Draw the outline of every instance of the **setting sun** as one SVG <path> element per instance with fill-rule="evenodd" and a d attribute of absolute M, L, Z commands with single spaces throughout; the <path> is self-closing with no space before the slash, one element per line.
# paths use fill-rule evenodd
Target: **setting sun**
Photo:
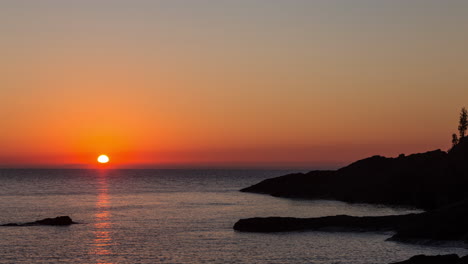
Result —
<path fill-rule="evenodd" d="M 98 162 L 101 163 L 108 163 L 109 161 L 109 157 L 106 155 L 100 155 L 97 159 Z"/>

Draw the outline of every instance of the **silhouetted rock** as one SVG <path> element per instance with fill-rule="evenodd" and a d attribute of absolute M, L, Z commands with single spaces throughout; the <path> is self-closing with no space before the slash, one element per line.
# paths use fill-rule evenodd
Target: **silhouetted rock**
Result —
<path fill-rule="evenodd" d="M 432 240 L 443 241 L 454 240 L 461 241 L 468 243 L 468 216 L 468 201 L 466 200 L 439 209 L 419 214 L 415 221 L 407 221 L 397 229 L 397 233 L 390 239 L 405 242 L 418 242 L 426 240 Z"/>
<path fill-rule="evenodd" d="M 439 255 L 433 256 L 419 255 L 412 257 L 410 259 L 400 262 L 396 262 L 391 264 L 463 264 L 468 263 L 466 257 L 460 258 L 458 255 L 454 254 L 450 254 L 448 255 Z"/>
<path fill-rule="evenodd" d="M 233 228 L 238 231 L 247 232 L 279 232 L 304 230 L 327 231 L 353 232 L 384 231 L 394 231 L 395 233 L 389 240 L 404 242 L 428 243 L 454 241 L 457 241 L 468 244 L 468 204 L 468 200 L 436 210 L 429 212 L 416 214 L 366 217 L 358 217 L 342 215 L 313 218 L 272 217 L 242 219 L 235 223 Z"/>
<path fill-rule="evenodd" d="M 2 226 L 20 226 L 20 224 L 14 223 L 10 223 L 1 225 Z"/>
<path fill-rule="evenodd" d="M 43 225 L 60 226 L 64 226 L 73 224 L 77 224 L 76 222 L 72 221 L 72 219 L 68 216 L 58 216 L 60 217 L 42 219 L 34 222 L 22 223 L 24 224 L 11 223 L 0 225 L 3 226 L 26 226 Z"/>
<path fill-rule="evenodd" d="M 249 232 L 274 232 L 297 231 L 309 230 L 320 231 L 360 232 L 371 231 L 394 231 L 402 222 L 407 221 L 411 218 L 416 217 L 416 215 L 390 216 L 372 217 L 358 217 L 343 215 L 339 215 L 337 216 L 331 216 L 315 218 L 303 218 L 281 217 L 252 218 L 246 219 L 242 219 L 235 223 L 234 229 L 238 231 Z"/>
<path fill-rule="evenodd" d="M 72 219 L 68 216 L 61 216 L 53 218 L 48 218 L 36 221 L 30 224 L 41 225 L 70 225 L 76 223 L 72 221 Z"/>
<path fill-rule="evenodd" d="M 245 192 L 261 193 L 281 197 L 291 197 L 315 199 L 333 199 L 352 203 L 357 202 L 416 207 L 426 209 L 433 209 L 468 198 L 468 170 L 468 138 L 463 138 L 459 143 L 451 149 L 449 153 L 438 150 L 424 153 L 405 156 L 401 155 L 397 158 L 387 158 L 380 156 L 375 156 L 358 161 L 336 171 L 313 171 L 305 174 L 301 173 L 287 175 L 265 180 L 259 183 L 241 190 Z"/>

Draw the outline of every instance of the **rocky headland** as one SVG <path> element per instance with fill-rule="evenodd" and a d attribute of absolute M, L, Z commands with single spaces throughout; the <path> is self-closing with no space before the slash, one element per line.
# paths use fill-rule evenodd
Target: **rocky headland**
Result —
<path fill-rule="evenodd" d="M 427 210 L 438 208 L 468 198 L 468 144 L 468 138 L 464 138 L 448 152 L 438 150 L 405 156 L 403 154 L 396 158 L 388 158 L 380 156 L 375 156 L 358 161 L 335 171 L 313 171 L 306 173 L 291 174 L 275 178 L 265 180 L 259 183 L 241 190 L 243 192 L 267 194 L 279 197 L 337 200 L 352 203 L 368 203 L 421 208 Z"/>

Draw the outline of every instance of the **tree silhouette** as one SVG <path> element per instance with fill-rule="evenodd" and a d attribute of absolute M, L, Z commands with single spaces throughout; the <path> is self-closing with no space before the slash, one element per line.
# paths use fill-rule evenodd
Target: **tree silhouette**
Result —
<path fill-rule="evenodd" d="M 459 127 L 458 126 L 459 134 L 459 140 L 460 140 L 465 137 L 465 135 L 468 125 L 468 115 L 467 111 L 465 107 L 463 107 L 460 114 Z"/>
<path fill-rule="evenodd" d="M 457 134 L 454 133 L 452 136 L 452 147 L 453 147 L 458 144 L 458 140 L 459 142 Z"/>

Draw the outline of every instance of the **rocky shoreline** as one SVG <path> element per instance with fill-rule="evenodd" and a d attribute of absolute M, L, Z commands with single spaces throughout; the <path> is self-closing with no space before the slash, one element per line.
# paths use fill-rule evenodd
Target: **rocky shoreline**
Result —
<path fill-rule="evenodd" d="M 396 233 L 389 240 L 409 243 L 425 241 L 429 242 L 458 241 L 468 246 L 468 214 L 466 208 L 468 208 L 468 201 L 464 201 L 455 206 L 444 208 L 430 212 L 415 214 L 383 216 L 361 217 L 342 215 L 311 218 L 275 217 L 241 219 L 233 227 L 236 231 L 247 232 L 261 232 L 265 233 L 272 232 L 305 231 L 362 232 L 384 232 L 391 231 Z"/>
<path fill-rule="evenodd" d="M 292 198 L 321 199 L 337 200 L 352 203 L 382 204 L 392 206 L 403 206 L 423 209 L 427 212 L 416 214 L 369 217 L 357 217 L 344 215 L 310 218 L 272 217 L 242 219 L 235 223 L 234 230 L 242 232 L 286 232 L 293 231 L 372 232 L 391 231 L 395 233 L 389 240 L 410 243 L 439 243 L 455 241 L 467 247 L 468 241 L 468 188 L 468 138 L 465 137 L 448 152 L 438 150 L 406 156 L 402 154 L 396 158 L 386 158 L 378 155 L 358 161 L 336 171 L 312 171 L 308 173 L 291 174 L 266 180 L 241 190 L 243 192 L 266 194 L 279 197 Z M 407 264 L 416 263 L 438 263 L 451 264 L 468 263 L 468 257 L 459 257 L 455 255 L 443 256 L 417 256 L 401 263 Z"/>

